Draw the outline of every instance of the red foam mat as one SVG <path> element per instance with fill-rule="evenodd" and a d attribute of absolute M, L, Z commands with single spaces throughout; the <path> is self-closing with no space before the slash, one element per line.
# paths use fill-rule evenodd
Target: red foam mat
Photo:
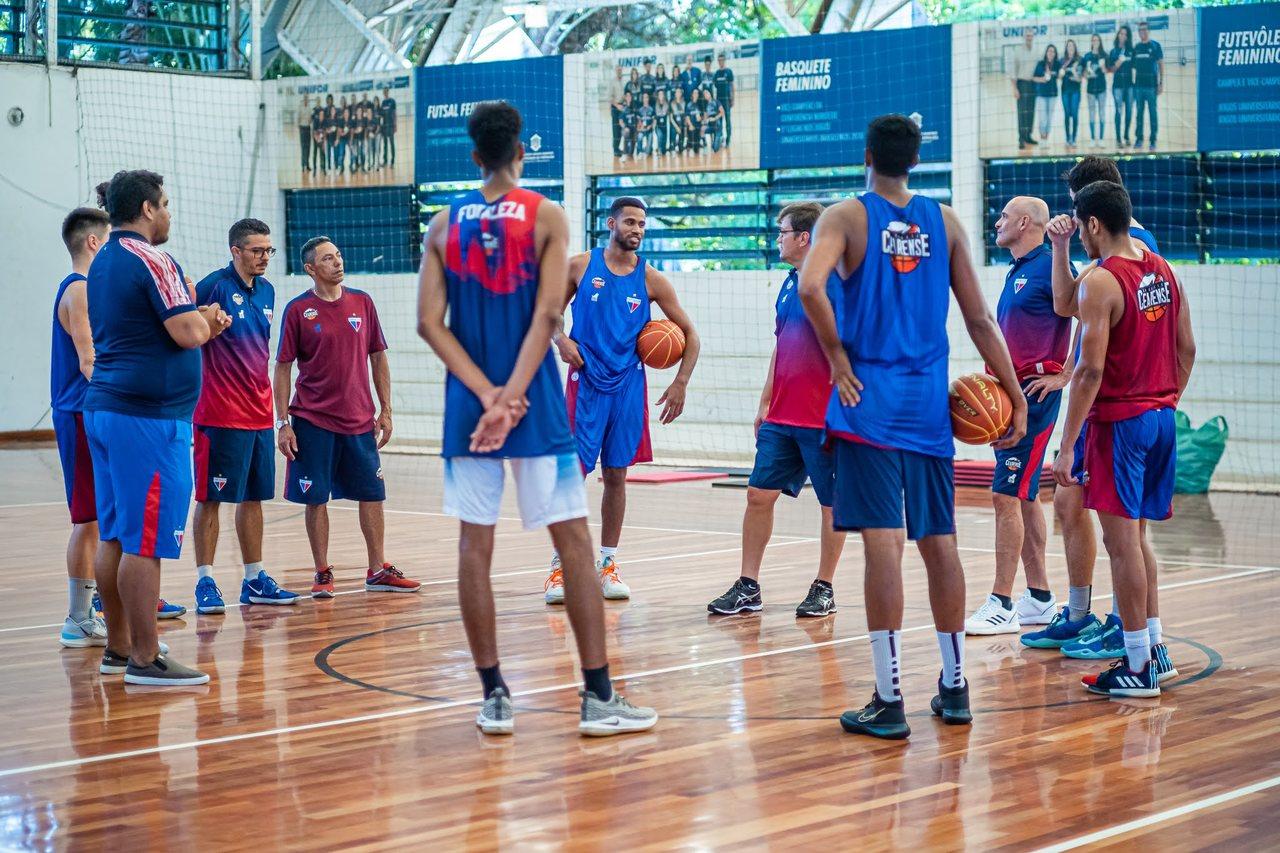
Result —
<path fill-rule="evenodd" d="M 627 483 L 657 484 L 720 479 L 730 476 L 723 472 L 633 468 L 626 477 Z"/>

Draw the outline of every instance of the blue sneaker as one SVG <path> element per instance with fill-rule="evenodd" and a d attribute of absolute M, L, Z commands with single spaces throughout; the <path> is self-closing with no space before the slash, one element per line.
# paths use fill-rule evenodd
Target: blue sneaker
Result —
<path fill-rule="evenodd" d="M 1074 622 L 1069 619 L 1070 608 L 1064 606 L 1054 617 L 1045 629 L 1023 634 L 1020 639 L 1022 644 L 1027 647 L 1047 649 L 1060 648 L 1067 643 L 1080 639 L 1086 632 L 1101 627 L 1098 619 L 1091 612 Z"/>
<path fill-rule="evenodd" d="M 1123 657 L 1114 661 L 1110 668 L 1095 676 L 1085 676 L 1082 680 L 1087 690 L 1094 693 L 1115 697 L 1151 698 L 1160 696 L 1159 682 L 1154 661 L 1150 659 L 1140 672 L 1135 672 L 1129 669 L 1127 659 Z"/>
<path fill-rule="evenodd" d="M 1158 682 L 1162 683 L 1175 677 L 1179 674 L 1172 662 L 1165 644 L 1161 643 L 1152 647 L 1151 654 L 1151 660 L 1155 668 Z"/>
<path fill-rule="evenodd" d="M 187 610 L 184 606 L 170 603 L 161 598 L 157 602 L 157 619 L 161 620 L 178 618 L 186 614 Z"/>
<path fill-rule="evenodd" d="M 70 617 L 66 618 L 60 635 L 60 642 L 62 646 L 70 648 L 105 647 L 107 643 L 107 634 L 104 622 L 94 614 L 83 621 L 77 621 Z"/>
<path fill-rule="evenodd" d="M 103 616 L 103 609 L 101 599 L 99 593 L 96 591 L 92 594 L 91 605 L 93 613 L 100 618 Z"/>
<path fill-rule="evenodd" d="M 220 614 L 225 613 L 225 603 L 221 592 L 212 577 L 200 577 L 195 588 L 196 610 L 198 614 Z"/>
<path fill-rule="evenodd" d="M 1122 624 L 1118 616 L 1113 613 L 1108 615 L 1106 621 L 1097 628 L 1073 641 L 1061 646 L 1061 651 L 1065 656 L 1076 659 L 1095 660 L 1123 658 L 1125 653 Z"/>
<path fill-rule="evenodd" d="M 276 583 L 265 571 L 260 571 L 255 579 L 242 581 L 240 604 L 292 605 L 297 603 L 299 597 L 297 593 L 282 589 Z"/>

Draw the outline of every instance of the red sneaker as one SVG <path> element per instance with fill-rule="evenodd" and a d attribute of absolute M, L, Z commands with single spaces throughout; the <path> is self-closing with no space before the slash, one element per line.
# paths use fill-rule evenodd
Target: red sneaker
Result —
<path fill-rule="evenodd" d="M 315 573 L 315 581 L 311 589 L 311 597 L 315 599 L 326 598 L 331 598 L 334 596 L 333 573 L 332 566 L 324 571 Z"/>
<path fill-rule="evenodd" d="M 374 573 L 371 569 L 367 574 L 365 585 L 366 591 L 374 591 L 406 593 L 419 591 L 421 585 L 418 581 L 408 578 L 393 565 L 385 562 L 380 570 Z"/>

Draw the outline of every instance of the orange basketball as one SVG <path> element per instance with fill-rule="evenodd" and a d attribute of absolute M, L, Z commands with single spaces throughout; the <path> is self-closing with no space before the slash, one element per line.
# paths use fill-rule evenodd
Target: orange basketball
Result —
<path fill-rule="evenodd" d="M 996 440 L 1006 432 L 1010 424 L 1012 415 L 1012 404 L 1009 396 L 994 377 L 983 374 L 968 374 L 960 377 L 950 384 L 950 414 L 955 438 L 964 443 L 976 445 L 988 444 Z"/>
<path fill-rule="evenodd" d="M 1148 308 L 1143 311 L 1144 315 L 1148 320 L 1153 322 L 1158 320 L 1163 317 L 1166 312 L 1166 305 L 1157 305 Z"/>
<path fill-rule="evenodd" d="M 665 369 L 677 363 L 682 356 L 685 344 L 685 338 L 681 329 L 672 321 L 665 319 L 648 321 L 642 329 L 637 339 L 637 351 L 644 364 L 655 369 Z"/>

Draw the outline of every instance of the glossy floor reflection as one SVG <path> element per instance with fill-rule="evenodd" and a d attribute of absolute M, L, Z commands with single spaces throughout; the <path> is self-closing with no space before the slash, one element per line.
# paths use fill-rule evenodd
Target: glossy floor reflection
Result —
<path fill-rule="evenodd" d="M 576 736 L 576 666 L 564 612 L 541 604 L 547 539 L 503 520 L 494 567 L 504 673 L 516 693 L 517 735 L 487 740 L 471 724 L 479 691 L 455 606 L 456 526 L 439 514 L 439 461 L 426 457 L 388 456 L 390 557 L 426 584 L 420 596 L 372 595 L 361 590 L 363 550 L 353 511 L 332 514 L 338 597 L 291 608 L 231 607 L 224 616 L 189 617 L 160 625 L 175 655 L 212 673 L 211 684 L 186 690 L 134 688 L 98 674 L 93 650 L 63 650 L 55 642 L 64 604 L 62 551 L 67 524 L 55 454 L 50 449 L 0 450 L 0 684 L 0 848 L 346 848 L 427 845 L 427 849 L 579 846 L 630 849 L 839 846 L 1020 849 L 1055 845 L 1103 831 L 1109 843 L 1260 848 L 1276 843 L 1280 786 L 1280 760 L 1274 708 L 1280 693 L 1273 614 L 1280 603 L 1280 500 L 1232 494 L 1179 498 L 1174 521 L 1154 526 L 1153 541 L 1162 561 L 1162 618 L 1180 674 L 1160 700 L 1107 701 L 1084 693 L 1078 677 L 1099 667 L 1022 647 L 1014 636 L 970 639 L 965 646 L 977 720 L 971 728 L 941 726 L 927 712 L 939 661 L 918 559 L 909 548 L 903 678 L 914 736 L 907 744 L 868 741 L 841 733 L 838 713 L 864 703 L 873 687 L 861 600 L 861 548 L 851 539 L 835 588 L 840 611 L 826 620 L 796 621 L 792 610 L 807 588 L 818 555 L 813 495 L 782 503 L 762 578 L 767 609 L 758 617 L 709 617 L 704 606 L 736 576 L 743 493 L 702 483 L 633 487 L 619 564 L 635 598 L 606 605 L 613 671 L 632 698 L 657 706 L 664 719 L 652 733 L 595 742 Z M 309 560 L 300 512 L 287 504 L 267 506 L 266 565 L 286 587 L 307 588 Z M 984 493 L 963 494 L 959 523 L 971 605 L 985 596 L 992 575 L 992 516 Z M 194 569 L 190 561 L 165 565 L 164 595 L 192 607 Z M 231 603 L 239 581 L 233 532 L 225 519 L 217 578 Z M 1049 545 L 1051 578 L 1065 589 L 1061 540 Z M 1102 561 L 1094 600 L 1105 611 L 1110 587 Z"/>

